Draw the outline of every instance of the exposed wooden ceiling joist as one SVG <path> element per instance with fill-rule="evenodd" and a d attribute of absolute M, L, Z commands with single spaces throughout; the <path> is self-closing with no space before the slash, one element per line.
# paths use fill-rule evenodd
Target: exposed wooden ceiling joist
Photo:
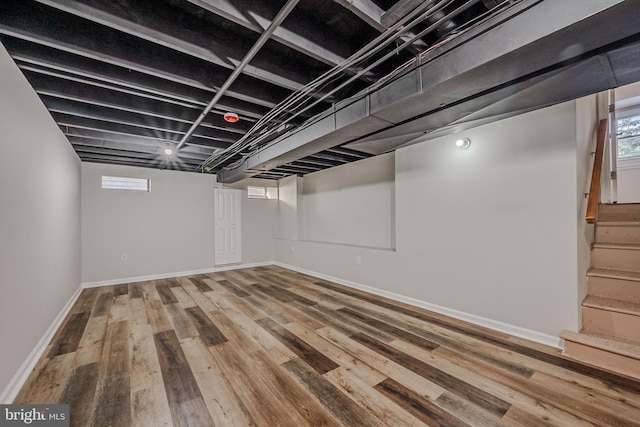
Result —
<path fill-rule="evenodd" d="M 237 176 L 283 177 L 290 174 L 301 175 L 365 158 L 382 151 L 397 136 L 392 133 L 404 125 L 398 109 L 382 114 L 379 106 L 397 102 L 406 92 L 430 85 L 429 78 L 449 78 L 453 71 L 447 67 L 409 81 L 408 87 L 398 87 L 395 80 L 463 44 L 467 30 L 496 16 L 496 23 L 487 24 L 487 34 L 500 25 L 504 9 L 527 14 L 540 0 L 491 1 L 487 0 L 430 0 L 426 2 L 382 0 L 156 0 L 3 0 L 0 4 L 0 40 L 83 160 L 217 173 L 221 179 L 242 162 L 268 153 L 286 151 L 281 168 L 275 163 L 250 165 Z M 297 146 L 295 138 L 319 138 L 324 132 L 307 131 L 316 121 L 334 130 L 343 125 L 342 121 L 366 124 L 315 145 Z M 183 163 L 158 160 L 151 156 L 166 146 L 182 145 Z M 382 145 L 376 152 L 375 131 L 369 124 L 381 121 L 384 130 Z M 389 24 L 406 15 L 395 11 L 415 8 L 415 18 L 389 28 Z M 446 95 L 474 87 L 475 80 L 471 78 L 453 88 L 447 88 Z M 425 114 L 425 105 L 436 101 L 432 99 L 407 107 L 414 114 Z M 241 121 L 234 124 L 222 120 L 225 112 L 237 113 Z M 324 120 L 336 111 L 346 111 L 338 120 Z M 604 9 L 622 0 L 601 0 Z M 350 107 L 366 96 L 362 110 Z M 593 4 L 571 0 L 578 9 Z M 362 131 L 366 144 L 354 143 Z M 424 134 L 425 129 L 412 129 L 415 135 Z M 384 15 L 396 17 L 387 23 Z M 545 0 L 554 4 L 564 0 Z M 412 43 L 402 42 L 415 37 Z"/>
<path fill-rule="evenodd" d="M 153 8 L 136 1 L 122 0 L 118 2 L 108 2 L 93 0 L 76 1 L 72 0 L 36 0 L 41 3 L 79 17 L 183 53 L 227 69 L 233 70 L 239 63 L 247 46 L 241 44 L 240 40 L 215 32 L 174 7 L 164 12 L 157 9 L 167 6 L 155 2 Z M 304 70 L 298 70 L 294 73 L 291 69 L 281 68 L 276 64 L 269 64 L 268 68 L 260 65 L 250 65 L 244 68 L 243 73 L 259 80 L 291 90 L 295 90 L 313 77 L 302 74 Z M 181 25 L 175 24 L 178 19 Z"/>

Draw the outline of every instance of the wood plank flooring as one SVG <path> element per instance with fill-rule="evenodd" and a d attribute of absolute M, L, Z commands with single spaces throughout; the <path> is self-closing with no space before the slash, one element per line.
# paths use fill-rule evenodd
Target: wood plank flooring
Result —
<path fill-rule="evenodd" d="M 640 382 L 564 358 L 560 351 L 410 306 L 278 267 L 271 266 L 84 290 L 16 399 L 15 403 L 70 403 L 71 425 L 78 426 L 379 426 L 640 426 Z"/>

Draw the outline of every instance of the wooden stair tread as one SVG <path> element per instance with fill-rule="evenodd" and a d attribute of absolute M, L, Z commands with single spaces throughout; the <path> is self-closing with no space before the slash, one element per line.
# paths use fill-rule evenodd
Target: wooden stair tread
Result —
<path fill-rule="evenodd" d="M 595 241 L 592 245 L 591 269 L 587 270 L 589 293 L 582 303 L 582 330 L 578 333 L 564 330 L 559 336 L 565 340 L 564 354 L 568 357 L 628 375 L 640 379 L 640 311 L 640 204 L 612 205 L 600 204 L 595 230 Z"/>
<path fill-rule="evenodd" d="M 560 335 L 560 337 L 566 340 L 575 342 L 592 347 L 640 360 L 640 342 L 618 338 L 612 336 L 583 330 L 579 333 L 571 331 L 563 331 Z"/>
<path fill-rule="evenodd" d="M 587 307 L 611 311 L 638 316 L 640 316 L 640 303 L 618 300 L 610 298 L 588 295 L 582 303 L 582 307 Z"/>
<path fill-rule="evenodd" d="M 640 250 L 640 244 L 636 243 L 626 243 L 604 242 L 596 242 L 593 244 L 593 248 L 610 249 L 634 250 Z"/>
<path fill-rule="evenodd" d="M 604 226 L 617 226 L 624 227 L 626 226 L 631 227 L 640 226 L 640 221 L 597 221 L 597 225 Z"/>
<path fill-rule="evenodd" d="M 599 219 L 610 222 L 619 221 L 640 221 L 640 204 L 601 204 L 599 207 Z"/>
<path fill-rule="evenodd" d="M 618 270 L 601 268 L 597 268 L 591 267 L 587 272 L 587 276 L 600 277 L 610 278 L 617 279 L 633 281 L 640 281 L 640 272 L 634 271 Z"/>

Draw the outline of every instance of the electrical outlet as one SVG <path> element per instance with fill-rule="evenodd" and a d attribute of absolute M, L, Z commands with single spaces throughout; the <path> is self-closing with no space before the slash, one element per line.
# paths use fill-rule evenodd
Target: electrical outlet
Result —
<path fill-rule="evenodd" d="M 128 254 L 125 252 L 124 251 L 121 255 L 121 261 L 125 262 L 128 261 Z"/>
<path fill-rule="evenodd" d="M 356 255 L 355 260 L 356 265 L 361 265 L 362 263 L 362 261 L 361 256 L 357 256 Z"/>

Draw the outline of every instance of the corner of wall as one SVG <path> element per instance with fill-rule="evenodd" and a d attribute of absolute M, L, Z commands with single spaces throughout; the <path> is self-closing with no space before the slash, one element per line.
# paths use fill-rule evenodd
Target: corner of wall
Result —
<path fill-rule="evenodd" d="M 397 237 L 395 250 L 373 250 L 371 246 L 351 246 L 333 241 L 316 241 L 307 234 L 304 241 L 276 240 L 276 261 L 390 292 L 496 322 L 496 326 L 507 325 L 537 332 L 545 336 L 558 336 L 563 329 L 573 329 L 579 325 L 577 246 L 576 103 L 572 101 L 466 130 L 465 134 L 475 142 L 472 149 L 463 152 L 451 144 L 451 137 L 442 137 L 408 146 L 396 151 L 393 171 L 395 219 Z M 350 202 L 358 203 L 371 193 L 372 186 L 364 179 L 344 189 L 345 182 L 336 171 L 331 170 L 305 177 L 305 206 L 325 209 L 345 206 L 337 195 L 350 194 Z M 336 230 L 322 225 L 327 216 L 305 212 L 305 227 L 320 236 Z M 354 175 L 358 169 L 353 165 L 345 165 L 345 174 Z M 528 310 L 533 305 L 545 310 Z M 364 222 L 367 212 L 357 218 Z M 367 230 L 380 230 L 368 225 Z"/>
<path fill-rule="evenodd" d="M 508 334 L 553 347 L 558 348 L 562 348 L 562 340 L 558 337 L 523 328 L 475 315 L 455 310 L 385 290 L 369 286 L 335 277 L 298 267 L 278 262 L 275 265 L 339 284 L 407 304 L 464 321 L 490 329 Z"/>
<path fill-rule="evenodd" d="M 82 292 L 82 285 L 74 293 L 51 324 L 10 381 L 0 395 L 0 404 L 11 404 L 27 380 L 32 371 L 35 367 L 38 361 L 42 356 L 61 325 Z"/>
<path fill-rule="evenodd" d="M 602 95 L 598 94 L 576 99 L 576 180 L 577 186 L 576 190 L 577 204 L 576 210 L 577 244 L 576 254 L 577 264 L 577 292 L 576 309 L 578 313 L 578 330 L 582 323 L 580 306 L 582 301 L 587 296 L 587 271 L 590 267 L 591 247 L 594 240 L 595 228 L 586 222 L 587 194 L 590 190 L 590 184 L 593 167 L 593 158 L 592 153 L 595 149 L 599 119 L 599 110 L 601 109 Z"/>
<path fill-rule="evenodd" d="M 26 370 L 45 339 L 42 334 L 51 328 L 51 323 L 81 282 L 80 173 L 80 161 L 74 150 L 5 48 L 0 43 L 0 124 L 3 134 L 1 144 L 7 148 L 0 157 L 0 193 L 2 197 L 2 220 L 0 224 L 0 269 L 2 276 L 3 297 L 0 301 L 0 322 L 2 326 L 0 340 L 3 344 L 0 372 L 0 388 L 7 388 L 3 393 L 5 400 Z M 25 170 L 22 159 L 28 159 L 33 164 L 42 166 Z"/>

